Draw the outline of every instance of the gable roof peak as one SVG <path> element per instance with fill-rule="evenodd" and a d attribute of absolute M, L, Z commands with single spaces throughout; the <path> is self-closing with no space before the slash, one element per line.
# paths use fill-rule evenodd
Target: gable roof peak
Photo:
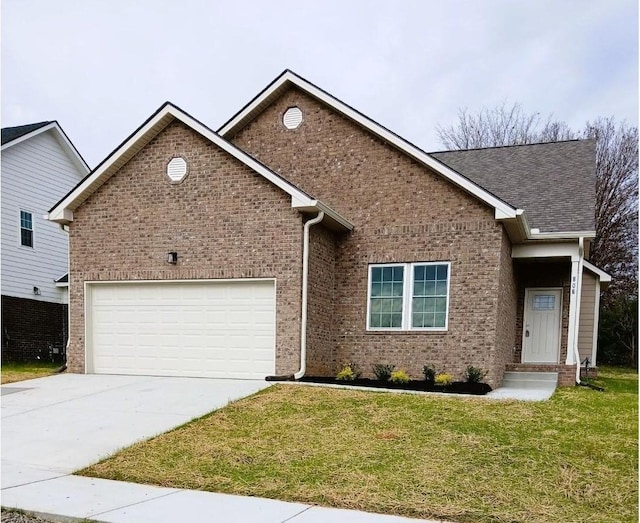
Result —
<path fill-rule="evenodd" d="M 17 126 L 5 127 L 1 129 L 1 144 L 3 145 L 17 139 L 43 127 L 58 122 L 54 121 L 43 121 L 41 122 L 26 124 Z"/>

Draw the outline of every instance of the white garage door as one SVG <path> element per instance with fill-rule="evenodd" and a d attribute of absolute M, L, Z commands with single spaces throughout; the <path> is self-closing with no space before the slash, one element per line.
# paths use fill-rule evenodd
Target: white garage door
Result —
<path fill-rule="evenodd" d="M 275 374 L 275 289 L 273 281 L 257 280 L 218 282 L 171 282 L 104 284 L 92 284 L 87 286 L 87 371 L 92 373 L 233 378 L 261 378 Z"/>

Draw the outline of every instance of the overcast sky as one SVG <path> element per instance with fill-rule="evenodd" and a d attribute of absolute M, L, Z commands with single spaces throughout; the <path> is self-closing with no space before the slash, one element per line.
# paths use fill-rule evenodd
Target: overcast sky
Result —
<path fill-rule="evenodd" d="M 2 127 L 57 119 L 92 168 L 168 99 L 215 130 L 287 67 L 427 151 L 442 150 L 434 128 L 455 123 L 460 107 L 474 112 L 503 103 L 520 102 L 526 111 L 563 120 L 576 129 L 599 116 L 614 116 L 633 125 L 638 125 L 638 0 L 338 0 L 295 1 L 101 0 L 2 0 Z"/>

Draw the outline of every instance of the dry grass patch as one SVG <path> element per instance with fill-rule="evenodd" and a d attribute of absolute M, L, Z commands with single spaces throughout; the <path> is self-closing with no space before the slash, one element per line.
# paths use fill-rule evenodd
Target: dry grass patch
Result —
<path fill-rule="evenodd" d="M 56 369 L 60 367 L 60 363 L 38 362 L 16 363 L 8 363 L 2 363 L 0 378 L 2 384 L 6 384 L 21 381 L 42 377 L 53 374 Z"/>
<path fill-rule="evenodd" d="M 105 478 L 271 498 L 425 518 L 440 518 L 463 522 L 564 522 L 637 521 L 638 479 L 637 374 L 610 371 L 599 382 L 609 389 L 603 393 L 584 388 L 561 388 L 550 401 L 542 403 L 500 402 L 476 398 L 422 396 L 329 389 L 299 386 L 278 385 L 149 441 L 132 447 L 80 473 Z"/>

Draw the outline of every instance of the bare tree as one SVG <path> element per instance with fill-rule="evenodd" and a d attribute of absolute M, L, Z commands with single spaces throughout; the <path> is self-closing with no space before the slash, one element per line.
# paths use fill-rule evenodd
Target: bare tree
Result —
<path fill-rule="evenodd" d="M 566 123 L 554 120 L 550 117 L 545 120 L 537 113 L 527 114 L 518 103 L 508 106 L 504 103 L 493 109 L 484 109 L 474 116 L 465 109 L 459 112 L 457 124 L 447 127 L 437 126 L 438 135 L 445 147 L 452 149 L 463 149 L 548 142 L 582 138 L 596 138 L 596 237 L 591 247 L 590 260 L 612 275 L 613 281 L 607 292 L 603 293 L 603 304 L 613 315 L 631 310 L 625 304 L 635 301 L 637 308 L 638 278 L 638 129 L 623 122 L 617 126 L 613 117 L 599 118 L 593 122 L 587 122 L 583 131 L 573 131 Z M 628 347 L 632 354 L 631 359 L 637 358 L 636 342 L 635 337 Z M 616 318 L 618 325 L 630 318 Z M 629 344 L 619 344 L 625 348 Z"/>
<path fill-rule="evenodd" d="M 593 123 L 587 123 L 583 135 L 597 140 L 596 153 L 596 238 L 592 245 L 591 260 L 605 270 L 613 275 L 615 279 L 610 292 L 605 295 L 605 299 L 614 299 L 619 295 L 631 295 L 637 293 L 638 275 L 638 127 L 630 127 L 623 123 L 616 127 L 614 118 L 599 118 Z"/>
<path fill-rule="evenodd" d="M 484 108 L 476 115 L 469 113 L 467 109 L 461 109 L 458 114 L 458 124 L 447 127 L 437 126 L 437 132 L 442 143 L 449 149 L 465 149 L 513 145 L 573 139 L 579 137 L 564 122 L 554 121 L 551 116 L 544 121 L 539 113 L 526 114 L 520 104 L 515 103 L 509 107 L 504 101 L 500 106 L 492 109 Z"/>

